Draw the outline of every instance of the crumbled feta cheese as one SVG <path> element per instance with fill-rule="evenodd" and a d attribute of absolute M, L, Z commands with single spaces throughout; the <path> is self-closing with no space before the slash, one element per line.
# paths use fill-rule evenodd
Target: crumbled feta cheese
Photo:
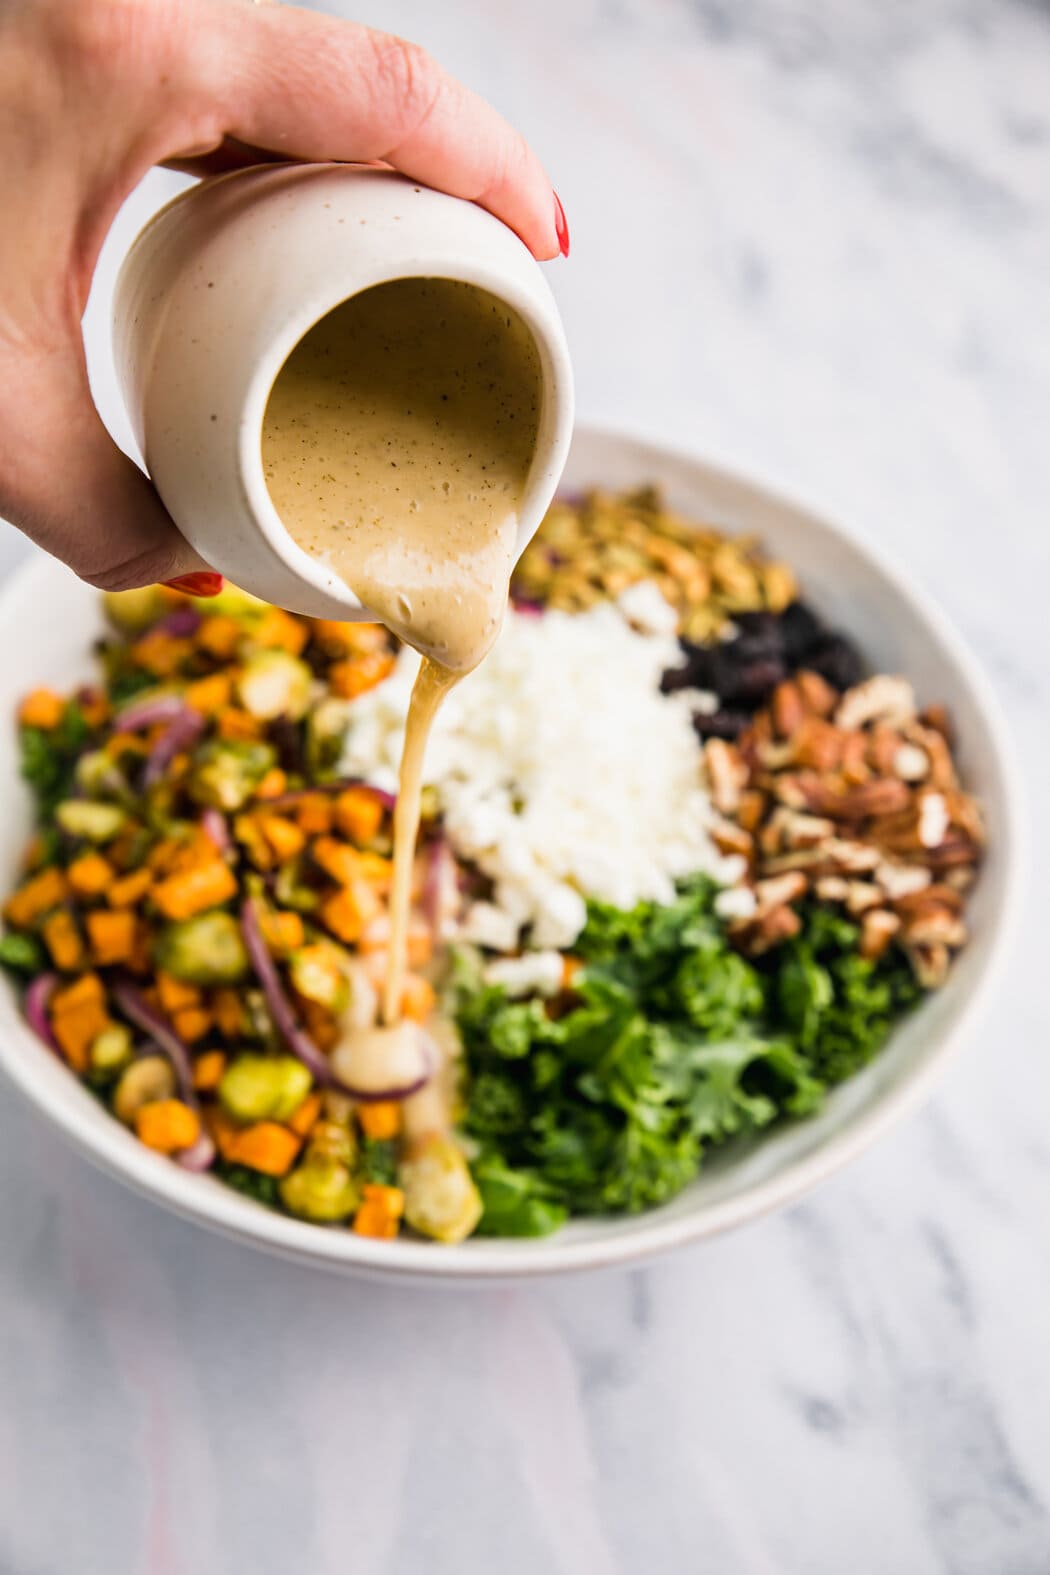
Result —
<path fill-rule="evenodd" d="M 470 907 L 460 928 L 458 938 L 492 950 L 501 951 L 511 951 L 517 946 L 519 923 L 512 915 L 490 903 L 478 902 Z"/>
<path fill-rule="evenodd" d="M 674 635 L 678 625 L 678 614 L 653 580 L 641 580 L 627 587 L 617 599 L 619 608 L 624 617 L 636 628 L 647 634 Z"/>
<path fill-rule="evenodd" d="M 521 997 L 536 994 L 547 996 L 557 993 L 561 986 L 564 968 L 563 958 L 558 951 L 530 951 L 521 956 L 499 959 L 488 964 L 482 973 L 486 983 L 503 987 L 511 997 Z"/>
<path fill-rule="evenodd" d="M 678 653 L 673 634 L 648 634 L 632 628 L 615 605 L 606 602 L 576 616 L 552 611 L 539 618 L 509 612 L 499 640 L 482 666 L 452 691 L 436 721 L 425 761 L 425 781 L 435 789 L 451 847 L 493 880 L 492 902 L 473 905 L 466 920 L 470 938 L 494 950 L 513 950 L 526 926 L 537 948 L 570 947 L 584 924 L 586 896 L 629 909 L 640 900 L 670 901 L 678 877 L 702 870 L 727 884 L 739 877 L 739 862 L 721 856 L 710 839 L 712 809 L 701 782 L 701 753 L 684 697 L 660 694 L 660 677 Z M 343 764 L 345 773 L 387 783 L 399 761 L 407 704 L 419 658 L 405 649 L 390 678 L 353 702 Z"/>
<path fill-rule="evenodd" d="M 718 893 L 714 900 L 714 907 L 718 916 L 728 921 L 735 920 L 746 920 L 753 917 L 757 908 L 757 898 L 752 888 L 742 886 L 727 889 Z"/>

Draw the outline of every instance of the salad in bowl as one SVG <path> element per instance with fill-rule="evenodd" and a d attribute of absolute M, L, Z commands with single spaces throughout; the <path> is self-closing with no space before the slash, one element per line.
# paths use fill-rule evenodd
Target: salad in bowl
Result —
<path fill-rule="evenodd" d="M 947 983 L 970 935 L 968 907 L 985 857 L 984 815 L 957 761 L 953 716 L 894 666 L 881 672 L 852 628 L 818 614 L 791 561 L 667 503 L 655 487 L 567 495 L 555 505 L 516 570 L 505 627 L 490 657 L 446 702 L 429 749 L 402 1015 L 418 1024 L 417 1050 L 395 1074 L 341 1054 L 346 1035 L 375 1021 L 389 947 L 392 813 L 408 698 L 418 658 L 379 625 L 328 623 L 274 609 L 231 587 L 205 603 L 159 588 L 107 596 L 95 676 L 73 688 L 30 686 L 17 705 L 21 770 L 33 793 L 36 823 L 5 904 L 0 952 L 31 1030 L 125 1134 L 168 1164 L 219 1183 L 290 1222 L 377 1243 L 550 1236 L 573 1220 L 611 1220 L 666 1206 L 711 1165 L 818 1118 L 833 1092 L 876 1060 L 900 1023 Z"/>

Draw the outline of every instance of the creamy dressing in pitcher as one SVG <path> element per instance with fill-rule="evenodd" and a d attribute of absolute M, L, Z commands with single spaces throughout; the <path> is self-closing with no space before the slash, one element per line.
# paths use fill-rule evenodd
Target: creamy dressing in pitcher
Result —
<path fill-rule="evenodd" d="M 299 342 L 280 371 L 270 395 L 263 423 L 262 456 L 267 485 L 278 514 L 298 545 L 331 565 L 369 609 L 423 657 L 408 716 L 395 817 L 390 956 L 382 1006 L 384 1024 L 399 1022 L 425 746 L 433 718 L 450 688 L 481 661 L 497 636 L 504 614 L 517 537 L 519 509 L 538 433 L 542 376 L 535 344 L 524 322 L 498 298 L 465 283 L 438 279 L 407 279 L 375 287 L 334 309 Z"/>

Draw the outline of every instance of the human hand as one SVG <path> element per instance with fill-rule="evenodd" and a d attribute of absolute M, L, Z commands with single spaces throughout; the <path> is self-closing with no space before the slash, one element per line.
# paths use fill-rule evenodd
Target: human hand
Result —
<path fill-rule="evenodd" d="M 95 586 L 114 590 L 204 573 L 185 587 L 204 594 L 221 583 L 180 535 L 146 476 L 110 439 L 90 395 L 80 324 L 99 252 L 117 209 L 146 172 L 158 163 L 200 175 L 276 159 L 382 161 L 427 184 L 478 202 L 513 228 L 540 259 L 569 251 L 564 216 L 546 175 L 525 142 L 492 108 L 446 74 L 424 51 L 398 38 L 314 12 L 240 0 L 10 0 L 0 11 L 0 497 L 0 513 Z"/>

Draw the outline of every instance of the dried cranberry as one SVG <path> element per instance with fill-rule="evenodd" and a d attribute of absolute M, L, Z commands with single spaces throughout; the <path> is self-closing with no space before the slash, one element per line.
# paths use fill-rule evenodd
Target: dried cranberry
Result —
<path fill-rule="evenodd" d="M 721 647 L 696 643 L 683 639 L 680 643 L 686 659 L 686 664 L 691 675 L 691 686 L 708 689 L 714 689 Z"/>
<path fill-rule="evenodd" d="M 758 635 L 774 644 L 778 650 L 784 645 L 780 625 L 780 615 L 764 611 L 749 611 L 732 614 L 732 621 L 743 634 Z"/>
<path fill-rule="evenodd" d="M 831 633 L 824 636 L 821 641 L 806 652 L 804 664 L 807 669 L 817 672 L 835 688 L 844 691 L 858 684 L 865 675 L 865 666 L 855 644 L 845 636 L 837 633 Z"/>
<path fill-rule="evenodd" d="M 794 602 L 786 609 L 779 619 L 780 634 L 784 651 L 791 666 L 811 665 L 806 659 L 811 648 L 818 644 L 828 633 L 826 627 L 817 615 L 803 602 Z"/>
<path fill-rule="evenodd" d="M 726 709 L 722 709 L 712 714 L 695 713 L 693 719 L 694 727 L 701 741 L 711 738 L 716 738 L 732 741 L 737 740 L 750 724 L 751 716 L 745 712 Z"/>
<path fill-rule="evenodd" d="M 746 705 L 754 708 L 762 704 L 788 673 L 783 660 L 772 658 L 758 658 L 727 670 L 716 687 L 716 691 L 721 699 L 734 705 Z"/>
<path fill-rule="evenodd" d="M 697 682 L 690 665 L 687 663 L 681 667 L 665 670 L 661 676 L 660 691 L 665 696 L 685 690 L 705 687 Z"/>

